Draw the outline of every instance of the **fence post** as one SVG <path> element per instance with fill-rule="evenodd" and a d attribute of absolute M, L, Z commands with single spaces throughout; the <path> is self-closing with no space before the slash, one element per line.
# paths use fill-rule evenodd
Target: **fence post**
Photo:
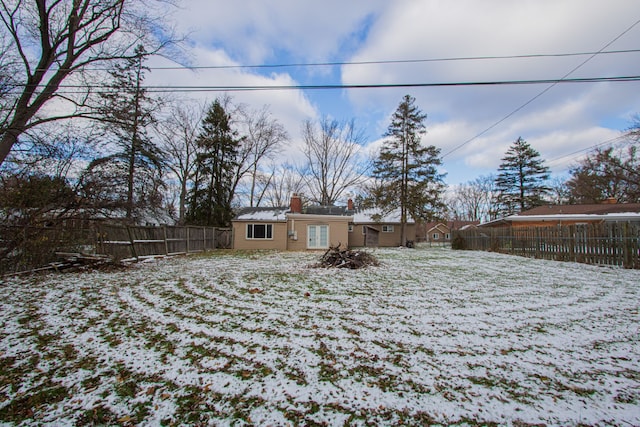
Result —
<path fill-rule="evenodd" d="M 167 255 L 169 254 L 168 245 L 168 239 L 167 234 L 166 225 L 163 225 L 163 231 L 165 250 L 165 255 Z"/>
<path fill-rule="evenodd" d="M 136 258 L 137 261 L 138 257 L 136 252 L 133 235 L 129 226 L 127 225 L 125 226 L 128 234 L 131 246 L 131 250 L 132 256 Z"/>
<path fill-rule="evenodd" d="M 632 260 L 631 256 L 632 250 L 631 240 L 631 236 L 629 232 L 629 224 L 628 222 L 623 225 L 621 236 L 622 242 L 623 255 L 622 266 L 625 268 L 632 268 Z"/>

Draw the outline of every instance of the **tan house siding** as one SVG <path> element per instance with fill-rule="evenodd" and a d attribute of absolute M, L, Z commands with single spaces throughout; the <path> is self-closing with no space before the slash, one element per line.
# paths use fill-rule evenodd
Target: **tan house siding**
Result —
<path fill-rule="evenodd" d="M 241 250 L 262 249 L 287 250 L 287 226 L 286 222 L 252 221 L 232 221 L 233 235 L 233 248 Z M 273 224 L 273 239 L 246 239 L 246 230 L 247 224 Z"/>
<path fill-rule="evenodd" d="M 289 239 L 288 245 L 287 249 L 297 251 L 313 250 L 309 246 L 308 226 L 312 225 L 321 226 L 325 225 L 328 226 L 328 245 L 333 246 L 340 244 L 344 245 L 348 245 L 348 223 L 351 217 L 322 215 L 294 214 L 288 215 L 288 229 L 294 231 L 298 240 Z M 324 248 L 315 248 L 319 250 L 324 250 Z"/>
<path fill-rule="evenodd" d="M 363 234 L 363 227 L 368 227 L 378 231 L 378 246 L 383 247 L 392 247 L 401 245 L 401 225 L 396 223 L 392 224 L 370 223 L 365 224 L 360 223 L 356 224 L 353 224 L 353 231 L 348 233 L 349 235 L 349 247 L 365 247 L 365 234 Z M 407 240 L 411 240 L 415 241 L 416 231 L 416 226 L 414 222 L 406 225 Z M 393 226 L 393 232 L 387 232 L 383 231 L 383 226 Z"/>

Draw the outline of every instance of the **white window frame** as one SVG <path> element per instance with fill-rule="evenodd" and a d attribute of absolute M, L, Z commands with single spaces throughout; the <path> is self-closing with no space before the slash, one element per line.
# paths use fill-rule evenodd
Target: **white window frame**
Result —
<path fill-rule="evenodd" d="M 440 238 L 440 233 L 434 232 L 436 233 L 432 233 L 432 239 L 435 240 L 439 240 Z"/>
<path fill-rule="evenodd" d="M 307 225 L 307 249 L 329 249 L 329 232 L 330 230 L 329 225 L 319 224 L 314 224 L 310 225 Z M 323 235 L 322 230 L 326 230 Z"/>
<path fill-rule="evenodd" d="M 273 240 L 273 228 L 274 228 L 272 223 L 247 223 L 245 230 L 245 236 L 246 240 Z M 255 226 L 264 226 L 264 237 L 255 237 Z"/>
<path fill-rule="evenodd" d="M 393 233 L 394 231 L 394 226 L 392 225 L 382 225 L 382 232 L 389 233 Z"/>
<path fill-rule="evenodd" d="M 451 235 L 450 233 L 446 233 L 445 236 L 445 240 L 451 240 Z"/>

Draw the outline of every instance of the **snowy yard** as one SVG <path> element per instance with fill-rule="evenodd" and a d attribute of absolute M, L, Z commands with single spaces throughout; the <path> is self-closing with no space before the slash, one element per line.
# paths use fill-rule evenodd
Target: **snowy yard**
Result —
<path fill-rule="evenodd" d="M 237 425 L 453 425 L 640 425 L 640 271 L 537 260 L 490 253 L 453 251 L 445 248 L 425 248 L 413 250 L 389 249 L 374 252 L 384 265 L 355 271 L 308 268 L 320 255 L 311 253 L 220 253 L 142 263 L 125 270 L 0 279 L 0 423 L 12 424 Z"/>

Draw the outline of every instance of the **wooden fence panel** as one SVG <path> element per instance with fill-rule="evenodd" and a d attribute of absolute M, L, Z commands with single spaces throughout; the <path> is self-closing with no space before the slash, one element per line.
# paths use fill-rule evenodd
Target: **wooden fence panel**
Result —
<path fill-rule="evenodd" d="M 640 269 L 640 223 L 618 223 L 585 224 L 551 227 L 511 227 L 481 228 L 454 231 L 454 238 L 461 240 L 463 249 L 490 251 L 552 260 L 580 262 L 590 264 L 620 266 L 627 268 Z"/>
<path fill-rule="evenodd" d="M 182 254 L 187 253 L 187 238 L 186 240 L 187 233 L 185 227 L 173 226 L 164 227 L 167 250 L 168 255 Z"/>
<path fill-rule="evenodd" d="M 112 256 L 114 259 L 139 258 L 162 255 L 172 255 L 199 252 L 216 249 L 216 239 L 217 229 L 213 227 L 183 226 L 172 226 L 156 227 L 112 225 L 102 225 L 97 229 L 99 238 L 95 248 L 99 253 Z"/>
<path fill-rule="evenodd" d="M 135 254 L 132 248 L 130 235 L 126 227 L 118 225 L 100 225 L 97 227 L 98 233 L 97 231 L 98 238 L 96 250 L 99 253 L 109 255 L 117 260 L 135 257 Z"/>

